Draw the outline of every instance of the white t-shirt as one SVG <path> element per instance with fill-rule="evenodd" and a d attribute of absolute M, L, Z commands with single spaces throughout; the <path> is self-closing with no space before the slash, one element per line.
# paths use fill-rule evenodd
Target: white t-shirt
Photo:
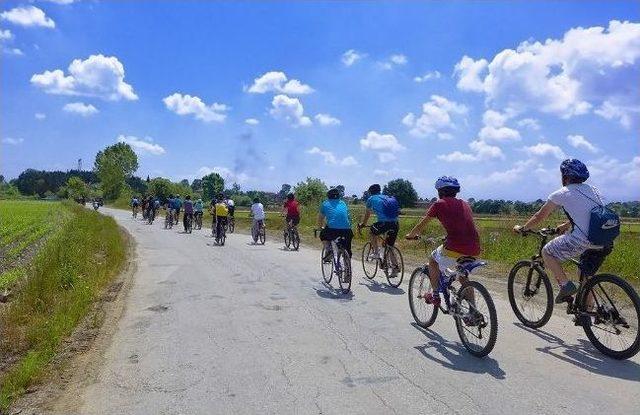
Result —
<path fill-rule="evenodd" d="M 575 224 L 574 228 L 571 233 L 580 239 L 587 240 L 589 229 L 591 210 L 598 205 L 597 202 L 603 205 L 606 203 L 595 187 L 582 182 L 581 184 L 569 184 L 550 194 L 548 200 L 564 208 Z"/>
<path fill-rule="evenodd" d="M 226 206 L 233 207 L 234 205 L 234 201 L 231 199 L 227 199 L 226 204 L 228 205 Z"/>
<path fill-rule="evenodd" d="M 255 203 L 251 205 L 251 210 L 253 218 L 253 219 L 258 220 L 263 220 L 265 219 L 265 215 L 264 208 L 262 204 L 263 203 Z"/>

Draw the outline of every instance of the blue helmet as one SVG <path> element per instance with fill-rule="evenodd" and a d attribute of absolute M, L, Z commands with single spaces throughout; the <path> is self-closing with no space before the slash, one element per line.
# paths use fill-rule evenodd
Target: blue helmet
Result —
<path fill-rule="evenodd" d="M 589 178 L 589 172 L 585 164 L 579 160 L 575 159 L 566 159 L 561 163 L 560 168 L 561 174 L 564 176 L 573 177 L 584 181 Z"/>
<path fill-rule="evenodd" d="M 459 189 L 460 189 L 460 185 L 457 179 L 453 177 L 449 176 L 443 176 L 439 178 L 438 178 L 436 182 L 435 183 L 435 188 L 437 189 L 441 189 L 447 187 L 453 187 Z"/>

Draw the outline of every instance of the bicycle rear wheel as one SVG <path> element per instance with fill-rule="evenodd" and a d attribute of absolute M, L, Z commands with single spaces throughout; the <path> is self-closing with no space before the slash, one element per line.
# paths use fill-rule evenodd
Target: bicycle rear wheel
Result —
<path fill-rule="evenodd" d="M 377 259 L 371 243 L 367 242 L 363 247 L 362 256 L 362 263 L 363 269 L 365 276 L 369 279 L 373 279 L 377 273 L 378 267 L 378 259 Z"/>
<path fill-rule="evenodd" d="M 291 232 L 287 229 L 285 229 L 283 233 L 285 246 L 288 250 L 289 249 L 291 244 L 291 240 L 290 236 Z"/>
<path fill-rule="evenodd" d="M 291 242 L 294 250 L 299 250 L 300 241 L 300 237 L 298 232 L 297 229 L 294 229 L 292 233 L 292 238 Z"/>
<path fill-rule="evenodd" d="M 492 299 L 488 291 L 483 285 L 476 281 L 468 281 L 461 286 L 456 297 L 458 314 L 454 317 L 458 333 L 462 342 L 467 350 L 473 355 L 477 357 L 483 357 L 489 354 L 494 347 L 497 339 L 498 325 L 496 309 Z"/>
<path fill-rule="evenodd" d="M 539 328 L 545 325 L 551 317 L 554 305 L 552 285 L 547 275 L 542 269 L 528 261 L 520 261 L 511 270 L 508 277 L 508 293 L 509 301 L 514 312 L 519 321 L 524 325 L 533 328 Z"/>
<path fill-rule="evenodd" d="M 232 218 L 229 222 L 229 233 L 234 233 L 235 229 L 235 220 L 233 219 Z"/>
<path fill-rule="evenodd" d="M 601 352 L 606 355 L 619 360 L 631 358 L 640 351 L 640 299 L 638 294 L 628 282 L 617 276 L 608 274 L 601 274 L 593 277 L 585 284 L 580 301 L 580 309 L 584 314 L 589 316 L 589 324 L 583 324 L 585 333 L 593 345 Z M 589 296 L 593 300 L 594 311 L 588 311 Z M 595 321 L 591 321 L 591 316 L 595 316 Z"/>
<path fill-rule="evenodd" d="M 428 268 L 424 266 L 414 270 L 409 281 L 408 296 L 411 313 L 416 323 L 423 328 L 429 328 L 435 321 L 438 314 L 439 308 L 431 304 L 426 304 L 425 296 L 432 291 L 432 288 L 428 273 Z"/>
<path fill-rule="evenodd" d="M 259 241 L 261 245 L 264 245 L 266 240 L 266 231 L 263 226 L 263 228 L 260 229 L 259 234 Z"/>
<path fill-rule="evenodd" d="M 389 285 L 395 288 L 399 287 L 402 282 L 404 273 L 404 266 L 402 254 L 398 248 L 394 246 L 388 247 L 385 251 L 385 261 L 387 266 L 385 269 L 385 274 Z M 396 262 L 396 266 L 398 267 L 396 276 L 392 277 L 392 272 L 388 272 L 393 268 L 393 262 L 391 259 L 391 255 L 395 256 Z"/>
<path fill-rule="evenodd" d="M 338 251 L 338 263 L 340 267 L 340 271 L 338 274 L 338 280 L 342 293 L 345 294 L 350 291 L 352 276 L 351 266 L 351 262 L 350 258 L 348 254 L 343 248 Z"/>
<path fill-rule="evenodd" d="M 323 247 L 321 255 L 321 268 L 323 276 L 324 281 L 328 284 L 330 283 L 333 275 L 333 255 L 330 251 Z M 328 260 L 326 263 L 325 260 L 328 256 Z"/>

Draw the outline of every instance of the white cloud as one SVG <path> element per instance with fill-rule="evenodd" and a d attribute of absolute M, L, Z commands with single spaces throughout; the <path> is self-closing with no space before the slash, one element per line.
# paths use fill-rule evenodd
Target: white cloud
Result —
<path fill-rule="evenodd" d="M 56 4 L 61 5 L 69 5 L 79 0 L 43 0 L 45 1 Z"/>
<path fill-rule="evenodd" d="M 437 159 L 446 162 L 460 162 L 483 161 L 493 159 L 504 159 L 505 157 L 500 147 L 487 144 L 487 143 L 481 140 L 476 140 L 469 143 L 469 147 L 474 153 L 464 153 L 459 151 L 455 151 L 451 153 L 437 156 Z"/>
<path fill-rule="evenodd" d="M 618 120 L 623 127 L 630 128 L 632 123 L 632 119 L 640 114 L 640 105 L 635 104 L 627 105 L 618 105 L 606 100 L 601 106 L 594 111 L 594 113 L 608 120 Z"/>
<path fill-rule="evenodd" d="M 270 114 L 276 119 L 287 121 L 292 127 L 310 126 L 312 123 L 310 118 L 304 115 L 304 109 L 299 99 L 286 96 L 287 95 L 276 95 L 272 101 L 272 107 L 270 110 Z"/>
<path fill-rule="evenodd" d="M 484 126 L 479 133 L 479 138 L 486 141 L 496 141 L 500 142 L 509 141 L 515 141 L 520 139 L 520 135 L 518 131 L 507 127 L 499 127 L 499 128 L 488 126 Z"/>
<path fill-rule="evenodd" d="M 353 49 L 350 49 L 343 54 L 341 58 L 342 63 L 347 67 L 351 66 L 368 55 L 365 54 L 357 51 Z"/>
<path fill-rule="evenodd" d="M 81 102 L 75 102 L 73 103 L 68 103 L 63 107 L 63 111 L 80 115 L 80 116 L 87 117 L 98 113 L 99 112 L 97 108 L 90 104 L 85 104 Z"/>
<path fill-rule="evenodd" d="M 347 156 L 340 160 L 331 152 L 329 151 L 322 150 L 318 147 L 313 147 L 305 152 L 309 154 L 322 156 L 326 164 L 338 165 L 347 166 L 354 166 L 358 164 L 357 160 L 352 156 Z"/>
<path fill-rule="evenodd" d="M 266 73 L 260 77 L 255 79 L 254 82 L 246 91 L 252 93 L 263 94 L 269 92 L 293 95 L 301 95 L 313 93 L 315 90 L 308 85 L 302 83 L 298 80 L 294 79 L 288 80 L 288 78 L 284 72 L 276 71 L 272 71 Z"/>
<path fill-rule="evenodd" d="M 341 124 L 341 121 L 337 118 L 334 117 L 329 114 L 318 113 L 314 118 L 320 125 L 325 126 L 336 126 Z"/>
<path fill-rule="evenodd" d="M 389 172 L 385 170 L 377 169 L 376 168 L 373 172 L 374 176 L 379 176 L 384 177 L 389 175 Z"/>
<path fill-rule="evenodd" d="M 11 40 L 15 37 L 14 36 L 11 31 L 7 29 L 8 30 L 0 30 L 0 41 L 6 41 Z"/>
<path fill-rule="evenodd" d="M 5 48 L 4 47 L 3 52 L 10 55 L 19 56 L 24 56 L 24 52 L 21 49 L 17 48 Z"/>
<path fill-rule="evenodd" d="M 379 153 L 378 154 L 378 160 L 382 163 L 388 163 L 396 160 L 397 158 L 395 154 L 388 152 L 381 152 Z"/>
<path fill-rule="evenodd" d="M 133 136 L 118 135 L 117 140 L 118 142 L 122 142 L 130 145 L 136 152 L 144 154 L 158 155 L 162 155 L 166 153 L 164 148 L 158 144 L 154 143 L 152 139 L 148 137 L 140 138 Z"/>
<path fill-rule="evenodd" d="M 18 145 L 22 143 L 23 143 L 24 139 L 20 138 L 19 138 L 6 137 L 2 139 L 2 143 L 10 145 Z"/>
<path fill-rule="evenodd" d="M 538 143 L 538 144 L 531 146 L 524 147 L 523 150 L 527 153 L 532 156 L 544 157 L 545 156 L 552 156 L 559 160 L 565 159 L 566 156 L 563 150 L 558 146 L 547 143 Z"/>
<path fill-rule="evenodd" d="M 418 76 L 414 77 L 414 82 L 421 83 L 427 82 L 428 81 L 432 79 L 437 79 L 441 78 L 441 74 L 440 72 L 436 70 L 437 71 L 430 71 L 426 73 L 422 76 Z"/>
<path fill-rule="evenodd" d="M 220 175 L 224 179 L 226 183 L 234 183 L 243 184 L 253 179 L 245 173 L 241 172 L 235 172 L 230 169 L 226 167 L 221 166 L 209 167 L 204 166 L 198 170 L 199 178 L 212 173 L 216 173 Z"/>
<path fill-rule="evenodd" d="M 625 200 L 640 200 L 640 188 L 637 183 L 640 183 L 640 156 L 634 156 L 631 160 L 627 162 L 607 156 L 601 158 L 587 162 L 590 173 L 590 177 L 589 181 L 604 191 L 604 195 L 610 200 L 613 198 L 621 198 Z"/>
<path fill-rule="evenodd" d="M 444 141 L 452 140 L 454 138 L 452 134 L 444 132 L 441 132 L 437 134 L 438 139 Z"/>
<path fill-rule="evenodd" d="M 245 123 L 249 125 L 254 125 L 254 126 L 259 124 L 260 123 L 258 119 L 252 118 L 247 118 L 249 119 L 245 119 Z"/>
<path fill-rule="evenodd" d="M 517 123 L 518 126 L 530 129 L 536 131 L 540 130 L 540 126 L 538 120 L 537 120 L 533 118 L 526 118 L 519 120 Z"/>
<path fill-rule="evenodd" d="M 224 104 L 214 103 L 210 105 L 205 104 L 198 96 L 184 95 L 179 93 L 175 93 L 164 98 L 163 101 L 167 109 L 179 115 L 192 115 L 197 119 L 206 122 L 216 122 L 220 123 L 225 121 L 226 117 L 226 112 L 230 109 Z"/>
<path fill-rule="evenodd" d="M 400 151 L 406 148 L 400 144 L 395 136 L 391 134 L 381 134 L 375 131 L 369 131 L 366 136 L 360 140 L 360 145 L 363 150 L 367 150 L 395 152 Z"/>
<path fill-rule="evenodd" d="M 55 22 L 50 18 L 39 8 L 32 6 L 26 6 L 24 7 L 17 7 L 5 12 L 0 13 L 0 19 L 4 20 L 17 25 L 28 27 L 34 26 L 38 27 L 55 28 Z"/>
<path fill-rule="evenodd" d="M 613 118 L 637 116 L 639 112 L 629 111 L 629 107 L 637 109 L 637 97 L 640 92 L 640 83 L 637 82 L 640 56 L 640 23 L 611 21 L 608 27 L 573 28 L 567 31 L 561 39 L 547 39 L 544 43 L 525 41 L 513 49 L 505 49 L 494 56 L 490 63 L 483 59 L 476 61 L 466 56 L 455 66 L 458 79 L 458 89 L 484 92 L 489 105 L 499 108 L 509 108 L 518 112 L 534 110 L 567 118 L 589 112 L 594 107 L 601 107 L 600 115 L 607 114 Z M 620 116 L 614 116 L 615 111 L 607 111 L 606 102 L 621 109 Z"/>
<path fill-rule="evenodd" d="M 438 155 L 436 159 L 447 162 L 466 162 L 477 161 L 477 157 L 475 155 L 467 153 L 463 153 L 459 151 L 455 151 L 448 154 Z"/>
<path fill-rule="evenodd" d="M 408 60 L 406 56 L 402 54 L 392 54 L 388 59 L 384 61 L 378 62 L 378 66 L 382 69 L 386 70 L 390 70 L 397 66 L 402 66 L 407 64 Z"/>
<path fill-rule="evenodd" d="M 466 106 L 450 101 L 443 97 L 436 95 L 432 95 L 429 101 L 423 104 L 422 109 L 422 113 L 418 116 L 410 112 L 403 118 L 402 123 L 410 128 L 410 134 L 419 137 L 425 137 L 444 129 L 450 129 L 454 127 L 452 116 L 466 114 L 468 110 Z"/>
<path fill-rule="evenodd" d="M 46 114 L 42 113 L 35 113 L 34 115 L 35 119 L 39 120 L 43 120 L 46 119 Z"/>
<path fill-rule="evenodd" d="M 583 148 L 592 153 L 596 153 L 600 150 L 590 142 L 582 135 L 568 135 L 567 140 L 572 147 L 577 148 Z"/>
<path fill-rule="evenodd" d="M 58 69 L 33 75 L 30 81 L 34 86 L 43 89 L 46 93 L 62 95 L 89 96 L 115 101 L 122 99 L 129 100 L 137 100 L 138 96 L 134 92 L 132 86 L 124 82 L 125 71 L 121 62 L 114 56 L 107 57 L 100 54 L 91 56 L 85 60 L 76 59 L 68 66 L 69 76 L 65 75 L 63 71 Z"/>

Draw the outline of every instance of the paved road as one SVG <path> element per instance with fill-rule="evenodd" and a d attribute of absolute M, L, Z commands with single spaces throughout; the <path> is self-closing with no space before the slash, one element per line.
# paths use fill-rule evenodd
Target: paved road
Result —
<path fill-rule="evenodd" d="M 98 382 L 84 390 L 82 414 L 406 414 L 451 413 L 462 414 L 583 413 L 636 414 L 640 403 L 640 358 L 622 362 L 607 359 L 592 348 L 581 331 L 565 318 L 555 315 L 543 331 L 532 332 L 517 326 L 506 300 L 495 291 L 500 327 L 497 346 L 489 357 L 481 360 L 469 356 L 460 344 L 451 318 L 440 316 L 430 332 L 413 327 L 405 291 L 363 281 L 358 267 L 353 297 L 339 297 L 320 282 L 318 252 L 305 247 L 299 252 L 285 252 L 280 243 L 269 242 L 264 246 L 251 246 L 247 235 L 230 234 L 225 247 L 214 246 L 207 230 L 188 235 L 132 220 L 126 212 L 104 209 L 136 238 L 139 268 L 127 300 L 127 309 L 105 357 Z"/>

